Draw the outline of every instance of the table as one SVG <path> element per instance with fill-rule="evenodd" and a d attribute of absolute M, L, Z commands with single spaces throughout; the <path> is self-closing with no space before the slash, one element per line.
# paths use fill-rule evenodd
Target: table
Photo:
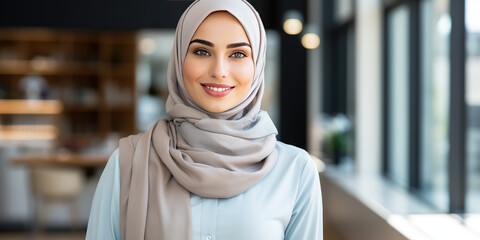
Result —
<path fill-rule="evenodd" d="M 109 155 L 92 154 L 73 154 L 63 153 L 61 154 L 27 154 L 11 158 L 11 163 L 15 165 L 38 166 L 73 167 L 101 167 L 105 166 L 108 160 Z"/>

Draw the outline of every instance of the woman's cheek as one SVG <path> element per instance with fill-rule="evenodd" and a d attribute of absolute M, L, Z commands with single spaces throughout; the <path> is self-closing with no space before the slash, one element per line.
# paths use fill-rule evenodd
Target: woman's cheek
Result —
<path fill-rule="evenodd" d="M 248 84 L 253 81 L 254 73 L 254 68 L 253 63 L 242 63 L 235 67 L 236 71 L 237 79 L 243 83 L 241 84 Z"/>
<path fill-rule="evenodd" d="M 185 61 L 184 70 L 183 72 L 185 80 L 190 82 L 194 82 L 200 77 L 201 77 L 202 68 L 202 64 L 199 64 L 198 61 L 197 61 L 193 59 L 188 59 L 188 61 Z"/>

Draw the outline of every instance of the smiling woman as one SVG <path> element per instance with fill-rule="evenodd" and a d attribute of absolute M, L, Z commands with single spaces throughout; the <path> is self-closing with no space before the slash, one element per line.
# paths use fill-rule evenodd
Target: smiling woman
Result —
<path fill-rule="evenodd" d="M 185 88 L 192 99 L 198 106 L 207 111 L 216 113 L 225 111 L 234 107 L 246 98 L 250 90 L 254 75 L 254 64 L 251 52 L 251 47 L 247 36 L 242 26 L 234 16 L 224 11 L 219 11 L 211 14 L 204 20 L 195 33 L 190 43 L 186 57 L 184 62 L 183 73 Z"/>
<path fill-rule="evenodd" d="M 264 74 L 266 55 L 266 33 L 259 15 L 246 0 L 196 0 L 183 14 L 176 29 L 174 45 L 170 57 L 167 75 L 169 94 L 166 105 L 169 117 L 160 120 L 146 132 L 120 140 L 119 149 L 112 154 L 98 185 L 93 202 L 86 239 L 177 239 L 186 240 L 215 239 L 241 240 L 245 239 L 294 240 L 322 240 L 322 205 L 318 172 L 315 163 L 304 150 L 276 141 L 277 131 L 267 112 L 260 110 L 265 85 Z"/>

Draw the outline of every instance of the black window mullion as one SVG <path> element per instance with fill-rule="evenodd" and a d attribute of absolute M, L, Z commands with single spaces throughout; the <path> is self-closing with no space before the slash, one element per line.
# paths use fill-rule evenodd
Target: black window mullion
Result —
<path fill-rule="evenodd" d="M 387 177 L 390 169 L 388 158 L 389 148 L 389 110 L 388 108 L 389 104 L 389 99 L 388 95 L 389 89 L 389 83 L 388 79 L 389 73 L 389 51 L 390 41 L 388 31 L 388 19 L 389 9 L 384 8 L 383 15 L 383 51 L 383 67 L 382 65 L 383 73 L 383 92 L 382 111 L 383 109 L 382 134 L 383 143 L 382 154 L 383 158 L 382 165 L 382 174 Z"/>
<path fill-rule="evenodd" d="M 409 104 L 409 145 L 408 143 L 409 151 L 409 167 L 408 165 L 409 173 L 409 187 L 412 189 L 419 189 L 420 185 L 420 168 L 421 166 L 419 158 L 420 154 L 421 121 L 420 120 L 421 114 L 420 93 L 421 95 L 420 66 L 420 35 L 419 16 L 420 12 L 419 3 L 417 0 L 409 0 L 410 16 L 410 31 L 409 38 L 410 45 L 409 62 L 409 89 L 410 93 Z"/>
<path fill-rule="evenodd" d="M 322 42 L 323 46 L 323 61 L 322 61 L 324 65 L 323 70 L 323 80 L 322 94 L 323 100 L 322 99 L 323 108 L 322 106 L 323 111 L 330 114 L 333 113 L 332 100 L 332 94 L 330 90 L 332 87 L 332 81 L 334 74 L 334 61 L 332 61 L 335 56 L 334 53 L 335 46 L 334 31 L 334 2 L 331 0 L 323 1 L 322 8 L 322 22 L 324 33 L 322 34 L 324 38 Z"/>
<path fill-rule="evenodd" d="M 465 85 L 465 41 L 466 37 L 465 22 L 465 0 L 450 0 L 451 21 L 450 50 L 450 61 L 451 65 L 450 76 L 450 113 L 449 136 L 449 201 L 449 210 L 453 213 L 464 213 L 465 209 L 466 179 L 466 126 Z"/>

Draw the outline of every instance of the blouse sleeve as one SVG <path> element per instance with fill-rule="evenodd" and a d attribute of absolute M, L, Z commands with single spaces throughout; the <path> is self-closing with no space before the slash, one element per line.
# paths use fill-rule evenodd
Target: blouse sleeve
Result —
<path fill-rule="evenodd" d="M 315 164 L 308 154 L 306 154 L 308 159 L 303 169 L 300 181 L 295 204 L 290 221 L 286 229 L 285 236 L 285 240 L 319 240 L 323 239 L 323 214 L 320 183 L 319 178 L 318 171 Z"/>
<path fill-rule="evenodd" d="M 120 183 L 120 173 L 118 157 L 119 153 L 118 149 L 112 153 L 102 174 L 98 183 L 93 200 L 87 228 L 86 240 L 94 240 L 98 239 L 107 240 L 120 240 L 121 238 L 120 232 L 119 213 Z"/>

